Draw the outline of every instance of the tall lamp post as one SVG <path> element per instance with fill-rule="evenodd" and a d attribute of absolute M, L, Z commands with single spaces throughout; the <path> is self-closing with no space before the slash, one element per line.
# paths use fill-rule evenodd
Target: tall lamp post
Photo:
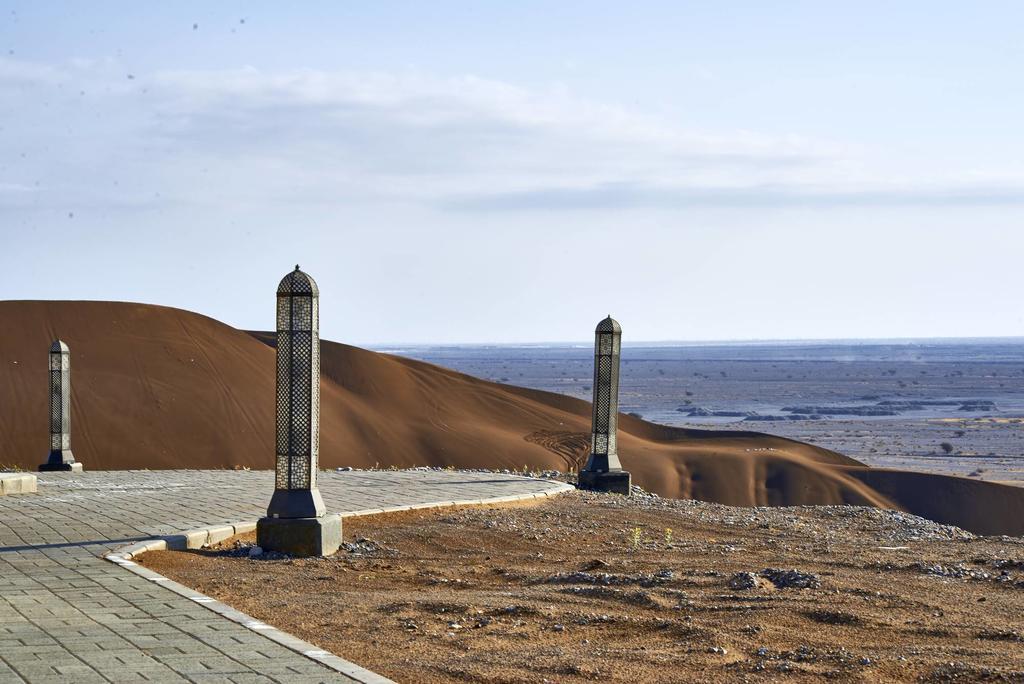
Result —
<path fill-rule="evenodd" d="M 82 472 L 82 464 L 75 461 L 71 448 L 70 431 L 71 389 L 71 363 L 69 346 L 59 339 L 53 341 L 49 351 L 50 452 L 47 461 L 39 466 L 39 471 L 65 471 Z"/>
<path fill-rule="evenodd" d="M 621 325 L 609 316 L 598 323 L 595 332 L 592 438 L 590 455 L 584 469 L 580 471 L 578 480 L 580 489 L 617 493 L 629 496 L 631 477 L 628 471 L 623 470 L 617 452 L 617 432 L 618 398 L 621 343 Z"/>
<path fill-rule="evenodd" d="M 264 550 L 284 552 L 294 556 L 325 556 L 336 552 L 341 542 L 341 518 L 339 514 L 328 515 L 316 482 L 318 469 L 320 388 L 319 291 L 315 281 L 297 266 L 281 280 L 277 290 L 276 326 L 277 330 L 276 371 L 276 452 L 275 489 L 266 515 L 257 523 L 257 542 Z"/>

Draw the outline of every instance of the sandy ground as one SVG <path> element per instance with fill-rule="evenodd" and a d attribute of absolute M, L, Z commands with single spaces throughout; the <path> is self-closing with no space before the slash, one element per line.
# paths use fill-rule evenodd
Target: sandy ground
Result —
<path fill-rule="evenodd" d="M 698 502 L 574 493 L 531 506 L 410 512 L 345 521 L 346 548 L 330 559 L 249 558 L 252 536 L 230 541 L 211 551 L 146 553 L 143 564 L 250 614 L 400 682 L 507 682 L 844 681 L 1024 681 L 1024 538 L 981 538 L 898 512 L 854 507 L 736 508 Z"/>

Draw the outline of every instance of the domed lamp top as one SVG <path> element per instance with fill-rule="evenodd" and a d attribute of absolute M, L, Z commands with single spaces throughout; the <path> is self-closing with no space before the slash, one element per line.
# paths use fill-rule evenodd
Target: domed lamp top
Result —
<path fill-rule="evenodd" d="M 621 333 L 621 325 L 609 315 L 609 316 L 598 323 L 595 332 L 599 334 L 602 333 Z"/>
<path fill-rule="evenodd" d="M 318 287 L 314 279 L 308 274 L 300 270 L 298 263 L 294 270 L 286 275 L 281 281 L 277 290 L 277 295 L 305 295 L 318 296 L 319 292 Z"/>

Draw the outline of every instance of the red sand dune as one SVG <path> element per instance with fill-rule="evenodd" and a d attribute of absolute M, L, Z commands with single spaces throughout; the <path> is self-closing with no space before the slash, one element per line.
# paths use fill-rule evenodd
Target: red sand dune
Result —
<path fill-rule="evenodd" d="M 272 467 L 273 458 L 274 335 L 243 332 L 201 315 L 171 308 L 131 303 L 0 301 L 0 462 L 34 470 L 47 456 L 46 351 L 56 336 L 68 343 L 72 353 L 72 448 L 86 469 Z M 326 341 L 322 343 L 321 466 L 369 467 L 443 465 L 472 468 L 565 468 L 586 456 L 591 405 L 567 396 L 488 382 L 424 363 Z M 935 475 L 871 469 L 838 453 L 787 439 L 751 432 L 694 430 L 665 427 L 620 414 L 620 457 L 636 483 L 663 496 L 688 497 L 734 505 L 859 504 L 899 508 L 984 533 L 1024 534 L 1024 489 Z"/>

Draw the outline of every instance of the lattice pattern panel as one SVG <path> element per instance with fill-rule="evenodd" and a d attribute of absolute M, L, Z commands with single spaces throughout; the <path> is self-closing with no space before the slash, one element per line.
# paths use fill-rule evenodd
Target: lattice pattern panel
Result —
<path fill-rule="evenodd" d="M 601 323 L 595 336 L 594 380 L 593 399 L 593 423 L 591 445 L 593 454 L 598 457 L 615 455 L 617 450 L 617 422 L 621 333 L 617 330 L 617 325 L 607 319 Z"/>
<path fill-rule="evenodd" d="M 307 274 L 297 269 L 286 276 L 279 285 L 278 290 L 278 294 L 302 295 L 310 296 L 314 296 L 318 295 L 318 289 L 312 278 Z"/>
<path fill-rule="evenodd" d="M 275 482 L 278 489 L 309 489 L 316 486 L 319 439 L 319 370 L 318 301 L 316 285 L 308 275 L 297 270 L 284 278 L 278 289 L 277 312 L 277 340 L 276 441 L 277 457 Z"/>
<path fill-rule="evenodd" d="M 311 373 L 312 363 L 311 333 L 306 331 L 300 332 L 294 330 L 291 334 L 293 362 L 290 381 L 292 386 L 290 417 L 289 452 L 291 459 L 289 470 L 290 489 L 298 489 L 309 488 L 310 472 L 312 415 Z"/>
<path fill-rule="evenodd" d="M 70 450 L 70 405 L 71 401 L 70 372 L 70 355 L 65 345 L 56 340 L 51 348 L 49 356 L 50 423 L 50 450 Z"/>
<path fill-rule="evenodd" d="M 59 371 L 50 371 L 50 432 L 58 434 L 62 432 L 63 401 L 62 373 Z"/>
<path fill-rule="evenodd" d="M 619 385 L 621 333 L 616 333 L 612 336 L 612 349 L 610 363 L 608 424 L 609 442 L 609 454 L 617 454 L 617 428 Z"/>
<path fill-rule="evenodd" d="M 291 335 L 279 326 L 277 338 L 276 385 L 276 470 L 275 488 L 280 489 L 289 489 L 289 477 L 288 466 L 290 458 L 289 442 L 291 425 L 291 371 L 292 353 Z M 287 311 L 288 306 L 281 306 L 288 301 L 280 298 L 278 304 L 279 320 L 282 309 Z"/>
<path fill-rule="evenodd" d="M 611 389 L 611 370 L 612 360 L 610 356 L 600 356 L 595 359 L 596 371 L 594 401 L 594 413 L 593 430 L 598 433 L 607 433 L 609 428 L 609 410 L 612 402 Z"/>
<path fill-rule="evenodd" d="M 312 297 L 310 326 L 311 364 L 309 379 L 310 387 L 310 440 L 308 486 L 312 489 L 318 485 L 316 481 L 318 466 L 319 440 L 320 396 L 320 344 L 318 331 L 319 305 L 318 297 Z"/>
<path fill-rule="evenodd" d="M 70 435 L 70 407 L 71 403 L 70 392 L 70 371 L 63 371 L 61 385 L 61 432 L 65 435 Z"/>

